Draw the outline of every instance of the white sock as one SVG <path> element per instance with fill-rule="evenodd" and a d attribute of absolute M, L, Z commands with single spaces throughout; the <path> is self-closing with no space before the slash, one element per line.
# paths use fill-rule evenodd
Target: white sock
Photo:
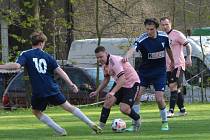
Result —
<path fill-rule="evenodd" d="M 62 128 L 56 123 L 48 116 L 45 114 L 44 114 L 40 117 L 40 121 L 44 123 L 49 126 L 49 127 L 53 129 L 57 132 L 61 133 L 65 130 Z"/>
<path fill-rule="evenodd" d="M 132 108 L 138 115 L 140 112 L 140 104 L 138 103 L 139 104 L 134 104 L 132 107 Z"/>
<path fill-rule="evenodd" d="M 168 121 L 167 116 L 167 111 L 165 107 L 164 109 L 160 110 L 160 115 L 162 119 L 162 122 L 167 122 Z"/>
<path fill-rule="evenodd" d="M 76 108 L 72 113 L 77 117 L 88 125 L 90 126 L 88 127 L 92 127 L 92 126 L 94 123 L 82 112 L 81 112 L 79 108 Z"/>

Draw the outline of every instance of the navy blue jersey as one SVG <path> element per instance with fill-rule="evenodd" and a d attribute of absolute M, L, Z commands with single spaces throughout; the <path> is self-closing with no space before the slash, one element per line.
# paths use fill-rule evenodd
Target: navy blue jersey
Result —
<path fill-rule="evenodd" d="M 139 70 L 140 74 L 149 75 L 153 75 L 160 74 L 160 72 L 165 72 L 166 70 L 166 62 L 165 58 L 166 54 L 165 48 L 170 48 L 169 44 L 169 40 L 167 34 L 161 31 L 159 31 L 157 32 L 157 36 L 156 38 L 152 38 L 148 36 L 148 33 L 144 33 L 140 36 L 138 37 L 134 43 L 133 48 L 134 46 L 137 52 L 140 51 L 142 55 L 142 62 L 140 65 Z"/>
<path fill-rule="evenodd" d="M 32 49 L 25 51 L 23 51 L 18 58 L 16 62 L 20 64 L 21 66 L 25 66 L 27 69 L 32 86 L 32 96 L 39 97 L 46 97 L 57 94 L 59 91 L 60 93 L 60 89 L 58 85 L 54 80 L 54 70 L 59 66 L 56 61 L 56 60 L 52 58 L 52 56 L 38 48 L 34 48 L 36 49 Z"/>

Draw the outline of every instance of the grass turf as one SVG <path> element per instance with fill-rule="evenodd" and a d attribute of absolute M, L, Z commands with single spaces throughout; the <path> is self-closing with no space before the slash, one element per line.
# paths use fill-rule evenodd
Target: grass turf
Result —
<path fill-rule="evenodd" d="M 118 118 L 123 118 L 127 123 L 127 127 L 132 123 L 129 118 L 121 113 L 120 113 L 118 105 L 113 107 L 105 129 L 103 134 L 97 135 L 91 134 L 91 129 L 77 118 L 71 114 L 62 110 L 61 108 L 57 107 L 51 107 L 46 110 L 45 113 L 52 117 L 56 122 L 67 130 L 68 136 L 63 137 L 59 137 L 54 135 L 52 130 L 43 124 L 35 118 L 32 114 L 30 109 L 20 109 L 10 112 L 11 111 L 0 110 L 0 140 L 65 140 L 69 139 L 74 140 L 140 140 L 162 140 L 166 139 L 177 140 L 206 140 L 210 139 L 210 104 L 185 104 L 189 115 L 182 117 L 178 117 L 170 118 L 169 121 L 170 131 L 160 131 L 161 121 L 160 117 L 159 112 L 155 103 L 143 103 L 141 106 L 142 126 L 141 132 L 137 133 L 128 132 L 120 133 L 116 133 L 112 132 L 111 127 L 111 123 L 113 119 Z M 88 116 L 93 120 L 97 122 L 100 115 L 101 107 L 92 107 L 88 107 L 80 109 Z"/>

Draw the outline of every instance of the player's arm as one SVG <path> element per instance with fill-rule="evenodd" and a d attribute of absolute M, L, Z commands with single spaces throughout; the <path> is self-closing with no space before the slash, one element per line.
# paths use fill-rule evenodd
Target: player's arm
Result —
<path fill-rule="evenodd" d="M 109 93 L 109 94 L 113 96 L 114 94 L 115 96 L 115 93 L 125 84 L 126 78 L 125 80 L 125 76 L 123 73 L 118 79 L 115 86 Z"/>
<path fill-rule="evenodd" d="M 186 51 L 187 55 L 186 60 L 186 66 L 192 66 L 191 53 L 192 55 L 192 48 L 190 44 L 191 43 L 188 43 L 184 46 L 186 46 Z"/>
<path fill-rule="evenodd" d="M 110 80 L 110 76 L 106 76 L 103 80 L 99 86 L 96 91 L 98 94 L 100 92 L 106 87 Z"/>
<path fill-rule="evenodd" d="M 70 79 L 66 73 L 67 72 L 62 71 L 64 70 L 59 67 L 58 67 L 53 71 L 56 73 L 64 80 L 71 89 L 73 89 L 74 92 L 78 92 L 78 88 L 77 87 Z"/>
<path fill-rule="evenodd" d="M 21 65 L 18 63 L 6 63 L 8 64 L 0 65 L 0 69 L 13 70 L 17 70 L 21 68 Z"/>
<path fill-rule="evenodd" d="M 171 61 L 171 66 L 170 64 L 171 69 L 174 69 L 174 60 L 172 51 L 169 46 L 168 48 L 166 48 L 167 53 Z"/>
<path fill-rule="evenodd" d="M 131 58 L 133 54 L 136 49 L 134 47 L 130 47 L 126 54 L 122 60 L 123 62 L 127 62 L 129 58 Z"/>
<path fill-rule="evenodd" d="M 110 80 L 110 75 L 106 75 L 103 80 L 100 84 L 96 90 L 96 91 L 90 93 L 90 97 L 92 97 L 97 95 L 106 87 Z"/>

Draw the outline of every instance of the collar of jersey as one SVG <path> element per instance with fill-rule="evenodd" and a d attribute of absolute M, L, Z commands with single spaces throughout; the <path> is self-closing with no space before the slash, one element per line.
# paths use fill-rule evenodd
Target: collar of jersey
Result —
<path fill-rule="evenodd" d="M 170 34 L 173 29 L 172 29 L 168 32 L 167 31 L 168 36 Z"/>

